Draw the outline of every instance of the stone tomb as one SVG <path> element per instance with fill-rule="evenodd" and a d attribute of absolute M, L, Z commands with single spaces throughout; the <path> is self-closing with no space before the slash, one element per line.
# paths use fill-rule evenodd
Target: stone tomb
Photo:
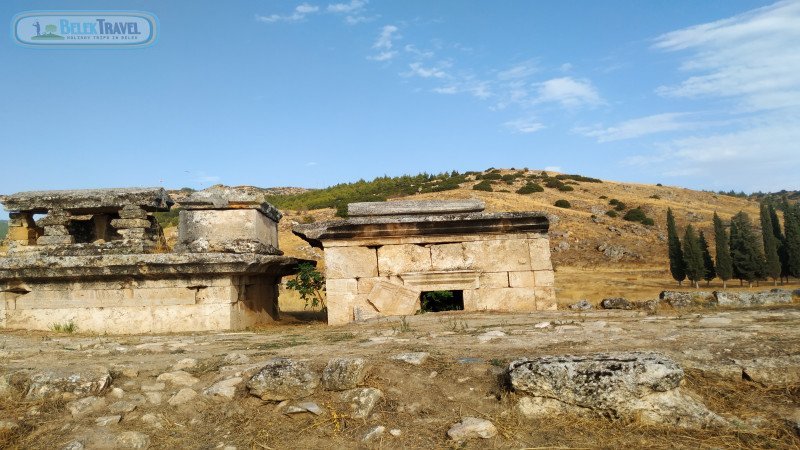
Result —
<path fill-rule="evenodd" d="M 179 244 L 173 253 L 160 245 L 161 230 L 151 211 L 167 210 L 173 202 L 162 188 L 29 192 L 3 198 L 17 231 L 9 234 L 9 256 L 0 259 L 0 327 L 46 330 L 56 324 L 74 323 L 81 332 L 129 334 L 135 333 L 236 330 L 271 322 L 278 317 L 278 287 L 281 277 L 294 273 L 300 260 L 283 256 L 277 244 L 277 225 L 280 215 L 271 205 L 250 200 L 217 198 L 212 202 L 202 198 L 190 198 L 180 216 Z M 34 214 L 48 214 L 36 222 Z M 85 223 L 77 227 L 72 224 L 77 220 Z M 225 226 L 216 228 L 217 219 Z"/>
<path fill-rule="evenodd" d="M 483 213 L 484 204 L 476 200 L 452 201 L 410 201 L 357 203 L 348 205 L 349 219 L 295 226 L 292 231 L 313 246 L 324 249 L 328 314 L 328 324 L 340 324 L 382 316 L 413 314 L 420 309 L 420 294 L 432 291 L 453 291 L 461 295 L 464 310 L 527 311 L 556 309 L 553 268 L 551 263 L 548 232 L 549 222 L 544 212 Z"/>

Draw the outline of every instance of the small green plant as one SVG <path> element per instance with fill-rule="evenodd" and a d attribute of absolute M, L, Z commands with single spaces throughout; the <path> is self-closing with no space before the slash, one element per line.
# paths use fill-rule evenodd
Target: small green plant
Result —
<path fill-rule="evenodd" d="M 560 186 L 559 185 L 558 190 L 564 192 L 573 191 L 574 189 L 573 187 L 569 185 L 564 184 Z"/>
<path fill-rule="evenodd" d="M 505 367 L 506 365 L 504 361 L 500 359 L 496 358 L 494 358 L 489 361 L 489 362 L 492 366 L 499 367 Z"/>
<path fill-rule="evenodd" d="M 301 298 L 305 303 L 305 308 L 309 307 L 314 308 L 321 307 L 322 311 L 326 309 L 324 293 L 325 289 L 325 278 L 323 274 L 317 270 L 313 264 L 309 263 L 302 263 L 297 266 L 298 272 L 294 278 L 286 282 L 286 288 L 298 291 Z"/>
<path fill-rule="evenodd" d="M 661 199 L 661 198 L 658 194 L 654 194 L 649 197 L 649 198 L 659 200 L 657 199 Z"/>
<path fill-rule="evenodd" d="M 609 217 L 614 218 L 618 217 L 618 213 L 617 212 L 613 210 L 608 210 L 610 211 L 606 211 L 605 214 L 606 215 Z"/>
<path fill-rule="evenodd" d="M 561 208 L 565 208 L 567 209 L 571 208 L 571 205 L 569 201 L 562 199 L 558 199 L 554 204 L 554 206 Z"/>
<path fill-rule="evenodd" d="M 651 218 L 646 216 L 646 213 L 638 207 L 628 211 L 623 217 L 624 220 L 629 221 L 642 223 L 643 225 L 647 225 L 651 226 L 654 225 L 654 220 Z"/>
<path fill-rule="evenodd" d="M 62 323 L 54 323 L 49 327 L 53 332 L 62 333 L 66 333 L 71 334 L 77 332 L 77 327 L 71 319 L 69 322 L 61 324 Z"/>
<path fill-rule="evenodd" d="M 488 180 L 483 180 L 473 186 L 473 190 L 484 191 L 490 192 L 493 190 L 492 187 L 491 182 Z"/>

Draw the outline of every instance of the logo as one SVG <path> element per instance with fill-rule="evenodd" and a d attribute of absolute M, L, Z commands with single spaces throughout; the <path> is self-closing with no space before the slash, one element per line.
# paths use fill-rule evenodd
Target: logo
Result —
<path fill-rule="evenodd" d="M 64 12 L 31 11 L 19 14 L 13 18 L 12 31 L 16 42 L 25 46 L 40 47 L 140 47 L 154 44 L 157 34 L 157 20 L 152 14 L 140 12 L 92 12 L 80 11 Z"/>

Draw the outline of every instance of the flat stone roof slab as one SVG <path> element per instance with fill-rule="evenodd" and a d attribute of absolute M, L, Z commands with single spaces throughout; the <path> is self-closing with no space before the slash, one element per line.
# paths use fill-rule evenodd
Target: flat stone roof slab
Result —
<path fill-rule="evenodd" d="M 485 202 L 475 199 L 466 199 L 462 200 L 430 200 L 408 201 L 370 202 L 361 202 L 348 204 L 348 216 L 352 217 L 375 216 L 408 215 L 422 215 L 459 213 L 482 212 L 485 208 Z"/>
<path fill-rule="evenodd" d="M 33 191 L 21 192 L 5 196 L 0 196 L 0 201 L 7 211 L 23 211 L 37 213 L 45 213 L 52 210 L 81 211 L 90 211 L 117 210 L 128 205 L 137 206 L 147 211 L 168 211 L 174 202 L 163 188 L 153 187 L 135 187 L 133 188 L 121 188 L 70 190 Z"/>

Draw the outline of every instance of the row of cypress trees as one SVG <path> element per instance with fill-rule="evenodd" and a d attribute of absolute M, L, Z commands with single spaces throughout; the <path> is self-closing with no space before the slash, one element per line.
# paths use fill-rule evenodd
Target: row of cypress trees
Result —
<path fill-rule="evenodd" d="M 731 218 L 727 227 L 715 212 L 713 219 L 715 255 L 712 259 L 707 240 L 702 230 L 698 233 L 691 224 L 687 225 L 682 240 L 679 236 L 672 210 L 667 210 L 667 225 L 670 272 L 679 285 L 687 278 L 697 288 L 701 280 L 710 281 L 718 277 L 723 281 L 723 286 L 727 288 L 727 281 L 734 278 L 751 285 L 755 281 L 770 279 L 776 284 L 788 280 L 789 276 L 800 278 L 800 204 L 789 205 L 784 199 L 783 208 L 784 214 L 783 229 L 774 205 L 761 204 L 760 211 L 761 240 L 759 239 L 749 216 L 741 211 Z"/>

